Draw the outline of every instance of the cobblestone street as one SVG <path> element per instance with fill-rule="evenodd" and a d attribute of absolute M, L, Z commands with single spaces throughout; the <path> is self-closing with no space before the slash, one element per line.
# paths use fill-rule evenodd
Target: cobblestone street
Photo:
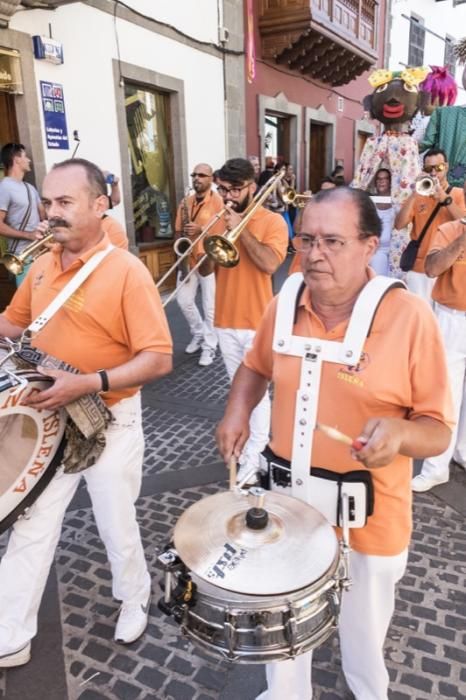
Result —
<path fill-rule="evenodd" d="M 189 336 L 175 305 L 169 306 L 169 318 L 175 341 L 175 372 L 143 390 L 144 426 L 147 441 L 142 492 L 137 507 L 144 545 L 153 579 L 153 596 L 148 631 L 135 643 L 125 648 L 112 640 L 119 604 L 112 598 L 109 566 L 97 532 L 85 487 L 80 488 L 68 511 L 40 615 L 39 630 L 32 644 L 32 659 L 29 665 L 0 674 L 0 697 L 9 700 L 210 700 L 253 700 L 266 685 L 263 666 L 232 666 L 196 649 L 180 635 L 176 623 L 158 610 L 160 572 L 156 564 L 157 552 L 169 541 L 171 529 L 182 512 L 196 500 L 227 487 L 224 470 L 214 444 L 214 430 L 228 391 L 227 377 L 218 353 L 213 366 L 200 368 L 195 357 L 182 353 Z M 414 496 L 415 526 L 407 573 L 399 585 L 396 610 L 385 647 L 391 681 L 390 700 L 465 699 L 466 695 L 466 534 L 464 528 L 466 473 L 454 466 L 450 483 L 431 492 Z M 338 640 L 336 634 L 314 653 L 314 700 L 345 700 L 352 697 L 345 685 L 339 663 Z"/>

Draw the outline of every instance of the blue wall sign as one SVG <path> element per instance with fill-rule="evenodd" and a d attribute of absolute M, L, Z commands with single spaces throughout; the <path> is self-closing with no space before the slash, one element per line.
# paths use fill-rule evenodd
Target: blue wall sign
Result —
<path fill-rule="evenodd" d="M 69 145 L 66 121 L 64 98 L 62 85 L 56 83 L 40 81 L 40 90 L 43 109 L 47 148 L 54 149 L 69 149 Z"/>
<path fill-rule="evenodd" d="M 36 59 L 41 59 L 56 64 L 64 64 L 63 46 L 61 43 L 54 39 L 38 35 L 32 36 L 34 55 Z"/>

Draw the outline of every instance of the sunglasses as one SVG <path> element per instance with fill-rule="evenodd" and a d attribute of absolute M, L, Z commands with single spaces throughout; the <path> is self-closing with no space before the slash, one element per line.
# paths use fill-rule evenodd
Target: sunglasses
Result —
<path fill-rule="evenodd" d="M 437 165 L 424 166 L 423 170 L 427 173 L 431 173 L 434 171 L 439 172 L 443 172 L 445 169 L 445 163 L 435 164 Z"/>
<path fill-rule="evenodd" d="M 201 173 L 191 173 L 190 177 L 193 178 L 197 177 L 202 178 L 207 178 L 212 176 L 207 174 Z"/>

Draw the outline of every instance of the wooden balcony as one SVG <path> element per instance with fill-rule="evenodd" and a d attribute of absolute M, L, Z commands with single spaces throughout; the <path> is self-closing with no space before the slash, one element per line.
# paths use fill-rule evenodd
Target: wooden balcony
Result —
<path fill-rule="evenodd" d="M 262 57 L 286 65 L 291 69 L 334 86 L 344 85 L 371 67 L 375 62 L 378 56 L 377 40 L 378 0 L 260 0 L 259 30 L 261 35 Z"/>

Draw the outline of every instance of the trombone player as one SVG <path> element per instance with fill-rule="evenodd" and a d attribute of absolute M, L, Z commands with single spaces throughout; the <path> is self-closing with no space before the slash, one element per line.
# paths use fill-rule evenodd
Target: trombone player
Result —
<path fill-rule="evenodd" d="M 431 246 L 432 239 L 439 226 L 449 221 L 460 219 L 466 212 L 464 204 L 463 191 L 460 187 L 449 187 L 447 178 L 448 168 L 447 156 L 442 149 L 430 149 L 424 154 L 423 165 L 423 176 L 427 175 L 433 178 L 434 183 L 431 194 L 426 195 L 416 191 L 406 199 L 395 219 L 394 226 L 399 230 L 412 223 L 411 238 L 415 240 L 419 238 L 424 228 L 428 224 L 427 229 L 422 239 L 413 268 L 406 274 L 406 283 L 410 291 L 419 295 L 432 305 L 431 294 L 434 281 L 425 274 L 424 264 L 426 255 Z M 431 222 L 428 221 L 438 204 L 437 210 Z"/>
<path fill-rule="evenodd" d="M 216 234 L 222 228 L 231 231 L 241 224 L 243 217 L 251 217 L 236 243 L 239 254 L 239 262 L 233 267 L 216 266 L 210 257 L 200 268 L 202 274 L 216 273 L 215 319 L 214 323 L 227 373 L 231 381 L 244 356 L 251 346 L 260 320 L 268 303 L 273 298 L 272 276 L 286 256 L 288 241 L 287 225 L 282 216 L 268 210 L 259 204 L 254 205 L 256 188 L 254 167 L 248 160 L 241 158 L 231 158 L 216 172 L 217 191 L 229 209 L 217 226 Z M 252 413 L 249 425 L 249 437 L 239 458 L 238 482 L 259 469 L 259 455 L 268 443 L 270 420 L 270 400 L 267 391 Z M 248 479 L 248 483 L 255 483 L 258 478 L 254 475 Z"/>
<path fill-rule="evenodd" d="M 213 362 L 218 340 L 213 326 L 215 295 L 215 275 L 212 273 L 204 277 L 196 270 L 186 281 L 180 269 L 177 276 L 177 302 L 189 326 L 192 337 L 184 352 L 191 354 L 202 350 L 199 362 L 200 366 L 208 366 Z M 213 179 L 213 172 L 211 166 L 205 163 L 200 163 L 193 168 L 191 176 L 194 193 L 183 198 L 178 207 L 175 225 L 177 239 L 185 237 L 192 242 L 198 237 L 202 230 L 215 214 L 223 209 L 223 199 L 212 189 Z M 196 247 L 188 259 L 189 268 L 193 267 L 202 253 L 202 247 Z M 204 319 L 196 306 L 195 299 L 199 284 L 201 289 Z"/>

